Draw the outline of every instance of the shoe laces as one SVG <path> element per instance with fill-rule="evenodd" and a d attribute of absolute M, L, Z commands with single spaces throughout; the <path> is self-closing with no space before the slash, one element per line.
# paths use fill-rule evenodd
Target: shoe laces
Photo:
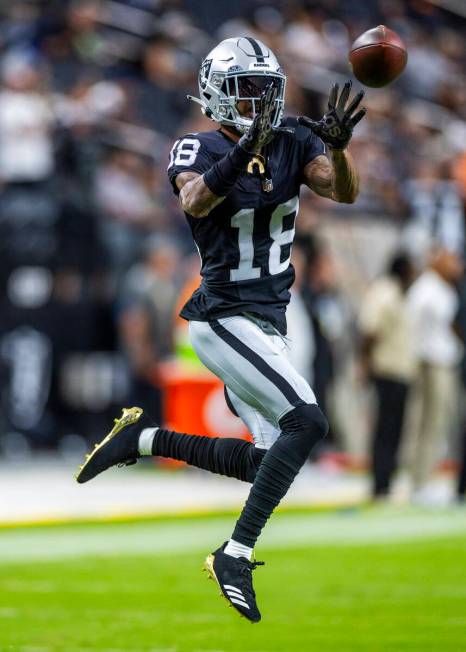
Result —
<path fill-rule="evenodd" d="M 241 569 L 241 573 L 245 575 L 249 575 L 256 567 L 265 565 L 265 562 L 261 561 L 248 561 L 246 560 L 242 565 Z"/>
<path fill-rule="evenodd" d="M 252 582 L 252 571 L 258 566 L 265 565 L 265 562 L 259 561 L 249 561 L 245 560 L 241 567 L 240 572 L 245 578 L 243 585 L 243 590 L 251 595 L 255 601 L 256 595 Z"/>
<path fill-rule="evenodd" d="M 251 571 L 255 569 L 256 567 L 265 565 L 265 562 L 261 561 L 258 561 L 254 560 L 254 561 L 249 562 L 249 567 Z"/>
<path fill-rule="evenodd" d="M 265 565 L 265 562 L 261 561 L 257 561 L 255 557 L 255 550 L 254 548 L 251 561 L 249 561 L 250 571 L 254 570 L 257 566 L 261 566 Z"/>

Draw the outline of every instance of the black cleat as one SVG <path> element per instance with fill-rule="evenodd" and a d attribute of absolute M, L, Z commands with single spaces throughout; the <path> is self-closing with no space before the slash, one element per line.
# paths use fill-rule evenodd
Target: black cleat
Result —
<path fill-rule="evenodd" d="M 142 424 L 138 423 L 144 412 L 140 407 L 123 408 L 122 416 L 114 421 L 114 427 L 101 442 L 95 445 L 93 451 L 85 455 L 85 463 L 79 467 L 76 477 L 77 483 L 84 483 L 90 480 L 103 471 L 115 465 L 127 465 L 134 464 L 140 456 L 138 450 L 138 442 Z M 144 424 L 147 428 L 152 426 Z M 132 427 L 137 423 L 137 427 Z"/>
<path fill-rule="evenodd" d="M 252 562 L 243 557 L 235 558 L 222 552 L 228 543 L 226 541 L 220 548 L 208 556 L 204 564 L 204 569 L 208 574 L 210 579 L 215 579 L 221 589 L 222 594 L 233 607 L 244 617 L 254 623 L 261 621 L 261 615 L 257 606 L 255 594 L 252 582 L 252 572 L 257 566 L 265 564 L 262 562 Z"/>

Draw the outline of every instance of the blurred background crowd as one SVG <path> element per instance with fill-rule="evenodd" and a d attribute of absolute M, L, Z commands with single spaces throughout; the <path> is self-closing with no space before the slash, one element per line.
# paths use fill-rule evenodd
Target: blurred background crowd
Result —
<path fill-rule="evenodd" d="M 463 399 L 466 375 L 462 340 L 466 338 L 466 288 L 463 264 L 466 193 L 466 13 L 461 1 L 371 0 L 360 4 L 349 0 L 247 0 L 209 2 L 197 0 L 21 0 L 0 4 L 0 456 L 9 460 L 44 448 L 70 453 L 105 433 L 120 405 L 141 404 L 157 419 L 177 425 L 181 399 L 202 375 L 187 341 L 186 327 L 175 314 L 198 281 L 199 262 L 185 219 L 166 177 L 169 150 L 181 134 L 215 128 L 185 96 L 197 93 L 197 75 L 201 59 L 219 40 L 237 35 L 254 35 L 274 49 L 287 74 L 286 114 L 321 117 L 331 84 L 352 77 L 346 58 L 351 42 L 366 29 L 383 23 L 398 32 L 408 45 L 409 59 L 405 73 L 390 87 L 366 91 L 367 118 L 357 127 L 351 149 L 361 175 L 361 193 L 355 205 L 338 205 L 303 191 L 293 261 L 298 275 L 289 312 L 290 352 L 302 372 L 311 382 L 332 424 L 331 436 L 315 458 L 329 465 L 372 470 L 374 498 L 386 497 L 399 464 L 410 470 L 414 501 L 430 502 L 429 482 L 440 463 L 455 476 L 458 497 L 466 490 Z M 211 405 L 219 433 L 241 427 L 228 421 L 222 402 Z"/>

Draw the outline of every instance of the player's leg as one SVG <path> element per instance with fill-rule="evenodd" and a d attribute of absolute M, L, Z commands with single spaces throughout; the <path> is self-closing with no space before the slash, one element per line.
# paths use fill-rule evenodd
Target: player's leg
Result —
<path fill-rule="evenodd" d="M 230 407 L 244 422 L 253 436 L 255 444 L 237 438 L 209 437 L 176 432 L 156 426 L 140 408 L 135 407 L 123 410 L 123 416 L 115 421 L 114 429 L 86 456 L 84 464 L 79 468 L 76 478 L 79 483 L 86 483 L 102 472 L 115 465 L 123 466 L 135 463 L 138 458 L 145 456 L 159 456 L 174 459 L 211 472 L 252 483 L 270 441 L 274 441 L 279 433 L 276 427 L 256 410 L 245 403 L 225 387 L 225 398 Z"/>
<path fill-rule="evenodd" d="M 76 478 L 79 483 L 85 483 L 114 465 L 129 465 L 135 463 L 138 458 L 145 456 L 160 456 L 185 462 L 202 469 L 252 483 L 265 451 L 255 447 L 252 443 L 237 438 L 209 437 L 180 433 L 155 426 L 139 407 L 123 409 L 123 416 L 115 421 L 114 427 L 111 431 L 86 457 L 84 464 L 79 468 Z"/>
<path fill-rule="evenodd" d="M 230 389 L 226 398 L 233 408 L 232 402 L 239 406 L 240 416 L 255 439 L 255 445 L 237 438 L 213 438 L 176 432 L 156 426 L 140 408 L 125 409 L 121 418 L 115 420 L 114 428 L 86 457 L 84 464 L 80 466 L 76 478 L 79 483 L 86 483 L 102 472 L 115 465 L 123 466 L 133 464 L 142 456 L 160 456 L 182 461 L 199 468 L 252 483 L 266 448 L 277 438 L 279 431 L 277 424 L 261 413 L 262 408 L 259 402 L 254 409 Z M 241 317 L 237 319 L 247 321 L 251 328 L 258 329 L 250 322 Z M 221 379 L 222 375 L 218 368 L 213 370 Z M 219 361 L 225 352 L 217 351 Z M 208 324 L 203 324 L 208 331 L 213 333 Z M 251 396 L 247 395 L 247 400 L 251 402 Z"/>
<path fill-rule="evenodd" d="M 150 454 L 184 461 L 199 468 L 252 483 L 254 479 L 258 468 L 266 451 L 279 435 L 279 430 L 275 424 L 264 416 L 256 409 L 247 404 L 230 389 L 225 386 L 225 399 L 230 410 L 243 421 L 253 437 L 254 445 L 238 438 L 226 438 L 222 437 L 214 438 L 179 433 L 160 428 L 156 429 L 155 434 L 151 435 L 151 429 L 141 432 L 139 448 L 141 454 Z"/>
<path fill-rule="evenodd" d="M 265 455 L 257 472 L 247 500 L 233 532 L 231 540 L 244 546 L 244 550 L 248 549 L 252 551 L 262 530 L 275 508 L 286 494 L 299 471 L 307 460 L 314 446 L 327 434 L 328 426 L 326 419 L 316 404 L 305 404 L 293 408 L 279 420 L 281 434 Z"/>
<path fill-rule="evenodd" d="M 298 374 L 285 355 L 286 346 L 280 337 L 266 334 L 257 324 L 241 315 L 211 322 L 190 322 L 191 340 L 198 355 L 205 365 L 223 380 L 232 396 L 236 396 L 274 425 L 279 436 L 276 440 L 268 443 L 270 448 L 258 470 L 250 496 L 236 527 L 233 539 L 251 549 L 270 514 L 286 492 L 298 471 L 307 459 L 312 448 L 327 433 L 327 423 L 316 403 L 314 394 L 306 381 Z M 268 459 L 267 468 L 263 471 L 264 461 Z M 265 476 L 266 488 L 261 488 Z"/>
<path fill-rule="evenodd" d="M 280 435 L 280 430 L 277 424 L 271 419 L 267 417 L 258 409 L 248 404 L 237 395 L 229 388 L 225 386 L 225 395 L 227 403 L 233 413 L 241 419 L 246 426 L 253 438 L 255 449 L 262 452 L 262 457 Z"/>
<path fill-rule="evenodd" d="M 295 370 L 284 354 L 284 344 L 280 338 L 267 335 L 254 323 L 243 317 L 233 317 L 208 323 L 190 322 L 190 332 L 194 347 L 203 363 L 223 380 L 230 391 L 274 424 L 279 435 L 266 453 L 258 470 L 247 501 L 237 522 L 231 540 L 207 558 L 207 568 L 219 584 L 225 597 L 246 617 L 255 621 L 260 619 L 252 586 L 250 559 L 253 548 L 262 529 L 275 508 L 286 493 L 314 446 L 327 433 L 327 423 L 316 403 L 315 396 L 307 383 Z M 235 603 L 235 588 L 244 597 Z"/>

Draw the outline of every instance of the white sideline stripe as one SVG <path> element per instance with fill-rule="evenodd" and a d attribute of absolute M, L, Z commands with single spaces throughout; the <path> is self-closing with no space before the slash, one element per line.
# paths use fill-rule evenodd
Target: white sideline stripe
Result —
<path fill-rule="evenodd" d="M 189 552 L 202 554 L 231 527 L 231 518 L 199 519 L 185 521 L 113 524 L 95 524 L 83 527 L 53 527 L 0 530 L 0 563 L 27 563 L 31 561 L 63 560 L 93 556 L 136 555 L 162 555 L 187 552 L 186 542 L 189 538 Z M 326 546 L 341 547 L 365 545 L 384 545 L 395 543 L 431 541 L 450 535 L 461 536 L 466 535 L 466 521 L 464 508 L 451 508 L 441 511 L 430 512 L 416 508 L 387 508 L 368 511 L 346 511 L 338 513 L 290 515 L 278 513 L 268 525 L 268 529 L 261 542 L 261 550 L 294 547 Z"/>
<path fill-rule="evenodd" d="M 230 601 L 233 603 L 238 604 L 248 609 L 250 609 L 250 607 L 244 602 L 240 600 L 234 598 L 230 598 Z"/>

